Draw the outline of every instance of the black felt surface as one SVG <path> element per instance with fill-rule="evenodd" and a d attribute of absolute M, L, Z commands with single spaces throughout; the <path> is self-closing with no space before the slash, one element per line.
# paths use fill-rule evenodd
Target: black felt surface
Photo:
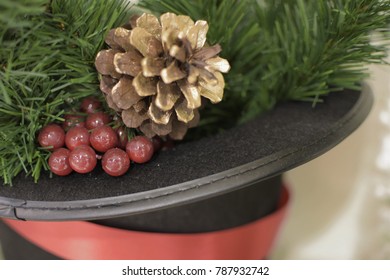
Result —
<path fill-rule="evenodd" d="M 51 201 L 66 201 L 91 199 L 117 196 L 157 189 L 210 175 L 236 167 L 273 154 L 285 149 L 298 148 L 317 141 L 326 135 L 334 126 L 355 104 L 361 93 L 348 91 L 332 94 L 326 98 L 324 103 L 313 109 L 311 103 L 292 102 L 279 105 L 273 110 L 245 124 L 220 134 L 194 142 L 178 145 L 172 150 L 160 153 L 150 163 L 142 165 L 133 165 L 127 175 L 119 178 L 110 177 L 99 170 L 87 175 L 73 174 L 64 178 L 55 176 L 50 179 L 46 173 L 36 185 L 31 179 L 20 176 L 14 180 L 14 187 L 0 186 L 0 197 L 14 198 L 26 200 Z"/>

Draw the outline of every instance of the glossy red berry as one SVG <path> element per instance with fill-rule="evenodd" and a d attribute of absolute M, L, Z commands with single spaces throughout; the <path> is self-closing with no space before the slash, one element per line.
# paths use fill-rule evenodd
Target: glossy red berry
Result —
<path fill-rule="evenodd" d="M 66 134 L 65 139 L 65 143 L 67 148 L 71 150 L 78 146 L 85 145 L 89 145 L 90 143 L 90 135 L 87 129 L 83 127 L 71 127 Z"/>
<path fill-rule="evenodd" d="M 154 152 L 153 148 L 153 144 L 151 140 L 148 138 L 144 136 L 136 136 L 127 143 L 126 147 L 126 151 L 128 155 L 131 160 L 137 163 L 144 163 L 149 161 L 152 157 Z"/>
<path fill-rule="evenodd" d="M 102 106 L 101 102 L 96 98 L 94 97 L 88 97 L 84 99 L 83 100 L 80 106 L 80 110 L 83 112 L 91 114 L 92 113 L 94 113 L 100 110 Z"/>
<path fill-rule="evenodd" d="M 126 128 L 121 126 L 122 127 L 117 128 L 116 131 L 116 132 L 118 136 L 118 147 L 124 150 L 126 149 L 126 146 L 128 142 L 128 135 L 127 130 Z"/>
<path fill-rule="evenodd" d="M 90 137 L 90 143 L 93 148 L 97 151 L 101 152 L 105 152 L 112 148 L 117 147 L 118 143 L 118 138 L 117 134 L 114 130 L 114 129 L 108 126 L 102 126 L 92 130 Z"/>
<path fill-rule="evenodd" d="M 92 171 L 96 166 L 97 162 L 96 155 L 95 151 L 89 146 L 84 145 L 76 147 L 74 150 L 73 149 L 70 153 L 69 158 L 69 163 L 71 167 L 75 172 L 85 174 L 83 173 L 88 173 Z"/>
<path fill-rule="evenodd" d="M 81 115 L 71 114 L 66 114 L 64 117 L 65 120 L 64 121 L 62 125 L 63 129 L 66 131 L 73 127 L 85 127 L 85 117 Z"/>
<path fill-rule="evenodd" d="M 97 112 L 88 115 L 86 121 L 86 125 L 85 123 L 86 128 L 90 130 L 103 126 L 107 124 L 111 121 L 111 119 L 109 115 L 103 112 Z"/>
<path fill-rule="evenodd" d="M 124 150 L 118 148 L 114 148 L 109 150 L 103 155 L 102 162 L 102 166 L 104 171 L 108 174 L 112 176 L 121 176 L 125 174 L 129 168 L 130 166 L 130 160 L 127 154 Z"/>
<path fill-rule="evenodd" d="M 49 124 L 41 129 L 38 136 L 38 141 L 41 147 L 51 147 L 51 149 L 49 150 L 54 150 L 64 146 L 65 138 L 65 133 L 63 129 L 59 125 L 55 124 Z"/>
<path fill-rule="evenodd" d="M 48 162 L 50 169 L 53 173 L 60 176 L 64 176 L 68 175 L 73 171 L 69 163 L 69 156 L 70 152 L 68 149 L 64 148 L 60 148 L 56 150 L 50 155 Z"/>

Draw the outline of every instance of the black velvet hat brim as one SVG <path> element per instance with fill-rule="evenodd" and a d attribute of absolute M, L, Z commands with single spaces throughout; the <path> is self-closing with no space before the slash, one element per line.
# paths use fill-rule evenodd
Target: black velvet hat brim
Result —
<path fill-rule="evenodd" d="M 361 92 L 347 91 L 333 93 L 326 97 L 322 103 L 313 108 L 312 103 L 298 102 L 290 102 L 278 105 L 275 109 L 256 118 L 249 122 L 219 134 L 196 141 L 177 145 L 174 149 L 160 153 L 149 163 L 142 165 L 133 165 L 125 176 L 117 178 L 111 177 L 98 170 L 86 175 L 75 174 L 65 177 L 43 175 L 36 185 L 31 178 L 20 175 L 13 182 L 13 186 L 0 186 L 0 216 L 28 220 L 65 220 L 96 219 L 136 214 L 184 204 L 219 195 L 244 187 L 254 182 L 264 180 L 282 173 L 306 162 L 326 152 L 344 139 L 360 125 L 368 114 L 373 102 L 372 95 L 369 89 L 365 89 Z"/>

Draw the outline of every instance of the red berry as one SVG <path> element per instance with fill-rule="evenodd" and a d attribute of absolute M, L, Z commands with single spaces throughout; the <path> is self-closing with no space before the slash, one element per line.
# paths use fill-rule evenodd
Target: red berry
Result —
<path fill-rule="evenodd" d="M 118 137 L 118 147 L 124 150 L 126 149 L 126 146 L 128 142 L 128 136 L 127 129 L 124 127 L 122 126 L 116 129 L 116 130 Z"/>
<path fill-rule="evenodd" d="M 75 147 L 83 145 L 89 145 L 90 143 L 90 137 L 89 133 L 87 129 L 83 127 L 73 127 L 69 129 L 70 130 L 66 133 L 65 142 L 65 143 L 68 149 L 73 150 Z"/>
<path fill-rule="evenodd" d="M 94 150 L 91 147 L 84 145 L 76 147 L 73 151 L 70 152 L 69 159 L 69 163 L 72 169 L 78 173 L 82 173 L 82 174 L 90 172 L 95 168 L 97 163 L 96 154 Z"/>
<path fill-rule="evenodd" d="M 38 141 L 41 147 L 53 147 L 49 150 L 54 150 L 64 146 L 65 138 L 65 134 L 64 130 L 58 125 L 56 124 L 49 124 L 41 129 L 38 136 Z"/>
<path fill-rule="evenodd" d="M 80 115 L 66 114 L 64 117 L 65 120 L 64 121 L 62 125 L 63 129 L 66 131 L 73 127 L 85 127 L 85 117 Z"/>
<path fill-rule="evenodd" d="M 126 147 L 126 151 L 128 155 L 131 160 L 137 163 L 144 163 L 149 161 L 152 157 L 154 152 L 153 148 L 153 144 L 151 140 L 148 138 L 144 136 L 136 136 L 127 143 Z"/>
<path fill-rule="evenodd" d="M 109 150 L 103 155 L 102 162 L 102 166 L 105 172 L 108 174 L 112 176 L 121 176 L 126 173 L 130 166 L 130 160 L 126 152 L 118 148 L 114 148 Z"/>
<path fill-rule="evenodd" d="M 102 126 L 95 129 L 91 132 L 90 139 L 91 146 L 97 151 L 101 152 L 105 152 L 112 148 L 116 147 L 118 144 L 118 137 L 115 131 L 111 127 L 107 126 Z"/>
<path fill-rule="evenodd" d="M 81 104 L 80 109 L 82 112 L 89 113 L 89 114 L 94 113 L 100 110 L 102 105 L 100 101 L 94 97 L 88 97 L 84 99 Z"/>
<path fill-rule="evenodd" d="M 48 162 L 50 169 L 53 173 L 60 176 L 64 176 L 68 175 L 73 171 L 69 163 L 69 156 L 70 152 L 68 149 L 64 148 L 60 148 L 56 150 L 50 155 Z"/>
<path fill-rule="evenodd" d="M 107 124 L 111 121 L 111 119 L 109 115 L 103 112 L 97 112 L 95 113 L 89 114 L 86 120 L 86 128 L 90 130 L 103 126 Z"/>

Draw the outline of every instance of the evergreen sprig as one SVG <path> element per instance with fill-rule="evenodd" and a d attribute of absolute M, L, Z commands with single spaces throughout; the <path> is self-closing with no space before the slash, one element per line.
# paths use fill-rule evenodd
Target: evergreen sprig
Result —
<path fill-rule="evenodd" d="M 289 100 L 308 101 L 318 103 L 325 94 L 345 88 L 356 89 L 367 73 L 366 67 L 368 63 L 382 63 L 388 47 L 389 33 L 385 33 L 390 23 L 390 1 L 372 0 L 336 0 L 322 1 L 300 0 L 276 0 L 272 1 L 260 0 L 195 0 L 191 1 L 181 0 L 141 0 L 140 5 L 144 8 L 160 13 L 169 12 L 189 15 L 195 19 L 206 19 L 210 26 L 208 37 L 211 42 L 219 41 L 223 50 L 221 56 L 228 59 L 232 67 L 231 72 L 226 76 L 227 88 L 222 102 L 216 105 L 208 106 L 202 112 L 202 126 L 195 131 L 196 136 L 212 133 L 221 128 L 229 127 L 250 119 L 262 112 L 271 108 L 278 102 Z M 373 45 L 370 41 L 370 34 L 375 31 L 383 32 L 382 42 Z"/>
<path fill-rule="evenodd" d="M 10 184 L 15 176 L 22 171 L 38 180 L 42 169 L 48 169 L 47 163 L 48 153 L 45 149 L 37 148 L 36 135 L 40 128 L 44 125 L 61 119 L 62 114 L 83 97 L 93 95 L 100 96 L 98 79 L 94 65 L 95 56 L 103 44 L 106 32 L 112 28 L 123 23 L 126 10 L 125 0 L 87 0 L 83 1 L 65 0 L 44 1 L 40 0 L 26 1 L 1 0 L 0 22 L 5 23 L 0 26 L 0 109 L 0 174 L 6 184 Z"/>

